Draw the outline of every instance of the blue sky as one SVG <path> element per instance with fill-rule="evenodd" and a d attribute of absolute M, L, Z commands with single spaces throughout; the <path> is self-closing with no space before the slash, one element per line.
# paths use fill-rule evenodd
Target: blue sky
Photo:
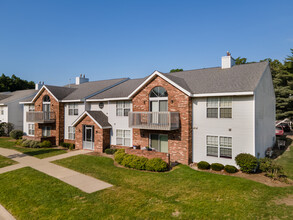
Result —
<path fill-rule="evenodd" d="M 125 77 L 136 78 L 144 77 L 156 70 L 167 72 L 173 68 L 181 68 L 185 70 L 219 66 L 221 56 L 225 55 L 227 50 L 231 51 L 233 57 L 247 57 L 249 61 L 256 61 L 269 57 L 275 59 L 283 60 L 290 52 L 293 47 L 293 1 L 254 1 L 226 1 L 146 0 L 94 1 L 82 0 L 78 1 L 52 0 L 21 1 L 7 0 L 0 0 L 0 72 L 8 75 L 15 74 L 24 79 L 36 81 L 43 81 L 47 84 L 64 85 L 81 73 L 94 80 Z"/>

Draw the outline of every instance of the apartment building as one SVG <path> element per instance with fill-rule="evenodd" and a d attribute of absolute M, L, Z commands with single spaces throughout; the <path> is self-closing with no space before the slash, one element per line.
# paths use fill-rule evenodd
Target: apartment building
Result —
<path fill-rule="evenodd" d="M 204 160 L 212 163 L 235 164 L 234 159 L 236 155 L 243 152 L 252 154 L 258 157 L 264 157 L 266 149 L 274 144 L 275 140 L 274 122 L 275 118 L 275 96 L 268 62 L 234 65 L 233 57 L 229 55 L 222 57 L 221 67 L 192 70 L 172 73 L 163 73 L 156 71 L 143 79 L 132 79 L 126 78 L 91 82 L 83 76 L 76 77 L 76 84 L 61 87 L 44 85 L 31 101 L 25 103 L 24 123 L 23 127 L 27 135 L 25 138 L 40 140 L 48 139 L 57 145 L 61 142 L 75 143 L 77 149 L 86 149 L 101 152 L 109 146 L 131 149 L 134 145 L 141 149 L 130 152 L 140 155 L 143 151 L 147 157 L 169 157 L 171 161 L 187 164 Z M 152 151 L 141 150 L 148 146 Z"/>

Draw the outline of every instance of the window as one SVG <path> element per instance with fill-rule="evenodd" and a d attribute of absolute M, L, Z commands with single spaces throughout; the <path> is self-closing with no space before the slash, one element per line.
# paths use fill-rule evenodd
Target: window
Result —
<path fill-rule="evenodd" d="M 45 137 L 50 137 L 51 135 L 51 127 L 47 126 L 44 126 L 42 129 L 42 136 Z"/>
<path fill-rule="evenodd" d="M 168 97 L 168 94 L 166 90 L 162 87 L 156 87 L 152 89 L 150 93 L 150 97 Z"/>
<path fill-rule="evenodd" d="M 116 116 L 128 116 L 128 112 L 130 112 L 130 102 L 128 101 L 117 101 L 116 104 Z"/>
<path fill-rule="evenodd" d="M 70 103 L 68 106 L 68 115 L 78 115 L 78 104 L 76 103 Z"/>
<path fill-rule="evenodd" d="M 129 146 L 130 146 L 130 130 L 125 130 L 117 129 L 116 132 L 116 145 Z"/>
<path fill-rule="evenodd" d="M 232 158 L 232 139 L 231 137 L 227 137 L 219 136 L 221 137 L 215 136 L 207 136 L 206 139 L 207 152 L 207 156 L 211 156 L 225 158 Z"/>
<path fill-rule="evenodd" d="M 4 107 L 0 107 L 0 115 L 4 115 Z"/>
<path fill-rule="evenodd" d="M 35 110 L 35 106 L 33 105 L 29 105 L 29 111 L 34 111 Z"/>
<path fill-rule="evenodd" d="M 100 102 L 99 104 L 99 108 L 102 109 L 104 108 L 104 102 Z"/>
<path fill-rule="evenodd" d="M 161 152 L 168 153 L 168 135 L 162 134 L 150 134 L 150 144 L 151 148 L 156 150 L 157 151 Z"/>
<path fill-rule="evenodd" d="M 75 127 L 69 126 L 68 126 L 68 139 L 73 140 L 75 140 Z"/>
<path fill-rule="evenodd" d="M 232 118 L 232 97 L 222 97 L 218 98 L 216 97 L 212 97 L 207 99 L 207 118 L 218 118 L 220 115 L 220 118 Z"/>
<path fill-rule="evenodd" d="M 28 124 L 28 135 L 34 136 L 35 132 L 35 125 L 33 124 Z"/>

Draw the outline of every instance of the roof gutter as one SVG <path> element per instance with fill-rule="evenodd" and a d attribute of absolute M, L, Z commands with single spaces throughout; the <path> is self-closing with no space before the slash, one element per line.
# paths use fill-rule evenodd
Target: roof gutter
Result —
<path fill-rule="evenodd" d="M 254 95 L 254 92 L 252 91 L 250 92 L 235 92 L 219 93 L 213 93 L 197 94 L 192 94 L 191 97 L 208 97 L 223 96 L 247 96 Z"/>

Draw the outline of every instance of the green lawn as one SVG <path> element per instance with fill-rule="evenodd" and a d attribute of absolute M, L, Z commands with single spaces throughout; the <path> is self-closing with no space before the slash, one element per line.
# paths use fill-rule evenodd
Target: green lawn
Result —
<path fill-rule="evenodd" d="M 276 160 L 277 162 L 278 163 L 283 166 L 286 174 L 290 179 L 293 179 L 293 145 L 291 145 L 287 151 Z"/>
<path fill-rule="evenodd" d="M 0 168 L 15 164 L 18 163 L 10 159 L 0 155 Z"/>
<path fill-rule="evenodd" d="M 14 141 L 9 141 L 13 139 L 9 138 L 0 138 L 0 147 L 2 148 L 6 148 L 13 149 L 31 156 L 34 156 L 40 159 L 57 155 L 61 154 L 66 153 L 66 150 L 49 148 L 22 148 L 15 145 Z"/>
<path fill-rule="evenodd" d="M 0 175 L 0 203 L 19 219 L 147 219 L 168 219 L 172 218 L 191 219 L 273 219 L 283 218 L 293 219 L 293 207 L 282 204 L 277 204 L 273 201 L 293 194 L 293 187 L 279 188 L 271 187 L 245 179 L 196 171 L 184 165 L 177 166 L 173 171 L 165 173 L 151 173 L 115 167 L 111 158 L 83 155 L 79 155 L 58 161 L 56 163 L 95 177 L 113 184 L 113 187 L 91 194 L 87 194 L 58 180 L 30 168 L 24 168 Z"/>

